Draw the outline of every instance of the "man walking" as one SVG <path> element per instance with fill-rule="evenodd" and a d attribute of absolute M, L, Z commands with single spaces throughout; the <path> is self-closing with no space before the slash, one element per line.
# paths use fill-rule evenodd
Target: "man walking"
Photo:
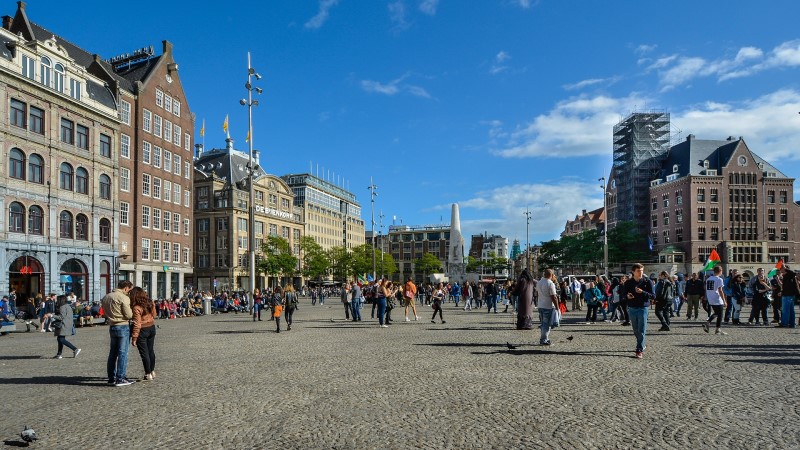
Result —
<path fill-rule="evenodd" d="M 796 298 L 800 292 L 798 292 L 798 287 L 796 277 L 796 273 L 785 264 L 779 269 L 782 277 L 782 302 L 781 321 L 779 327 L 796 328 L 795 308 L 794 303 Z"/>
<path fill-rule="evenodd" d="M 361 321 L 361 304 L 363 300 L 363 296 L 361 288 L 357 282 L 353 282 L 351 290 L 352 298 L 351 306 L 352 310 L 352 321 Z"/>
<path fill-rule="evenodd" d="M 134 287 L 129 280 L 119 281 L 118 288 L 105 296 L 102 300 L 103 312 L 109 326 L 110 348 L 107 364 L 108 385 L 127 386 L 134 383 L 127 379 L 126 372 L 128 360 L 128 352 L 130 341 L 130 333 L 129 322 L 133 317 L 128 293 Z"/>
<path fill-rule="evenodd" d="M 645 343 L 647 322 L 650 303 L 654 298 L 653 285 L 649 278 L 643 276 L 644 270 L 644 266 L 638 262 L 632 265 L 632 277 L 625 282 L 624 289 L 628 302 L 628 311 L 631 323 L 636 339 L 636 344 L 635 357 L 641 359 L 644 351 L 646 347 Z"/>
<path fill-rule="evenodd" d="M 553 274 L 552 269 L 545 269 L 543 276 L 536 285 L 539 299 L 538 308 L 540 323 L 540 345 L 552 345 L 549 337 L 551 329 L 552 315 L 559 306 L 558 296 L 556 286 L 552 280 Z"/>
<path fill-rule="evenodd" d="M 655 288 L 655 313 L 661 324 L 659 331 L 670 331 L 670 315 L 671 305 L 674 299 L 674 294 L 675 288 L 668 273 L 666 271 L 662 271 Z"/>
<path fill-rule="evenodd" d="M 698 278 L 698 273 L 693 272 L 690 279 L 686 285 L 687 305 L 686 320 L 692 320 L 692 312 L 694 312 L 694 320 L 698 319 L 699 311 L 700 299 L 702 296 L 704 291 L 704 287 L 702 279 Z"/>
<path fill-rule="evenodd" d="M 723 315 L 723 311 L 727 306 L 727 302 L 724 290 L 724 280 L 719 276 L 723 273 L 721 266 L 716 266 L 712 269 L 714 274 L 706 279 L 705 284 L 705 295 L 708 305 L 713 310 L 707 321 L 703 322 L 703 329 L 708 334 L 711 321 L 716 319 L 716 327 L 715 334 L 720 334 L 724 335 L 728 334 L 720 330 Z"/>

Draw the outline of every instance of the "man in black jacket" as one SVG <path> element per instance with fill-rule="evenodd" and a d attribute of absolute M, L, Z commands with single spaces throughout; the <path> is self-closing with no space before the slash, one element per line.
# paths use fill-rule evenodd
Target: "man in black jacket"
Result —
<path fill-rule="evenodd" d="M 688 302 L 686 320 L 696 320 L 699 313 L 700 300 L 704 292 L 704 287 L 702 279 L 702 272 L 698 278 L 698 273 L 692 273 L 691 279 L 686 282 L 686 294 L 688 298 Z M 692 312 L 694 309 L 694 316 L 692 319 Z"/>
<path fill-rule="evenodd" d="M 780 270 L 782 277 L 782 310 L 780 327 L 796 328 L 795 308 L 794 306 L 795 298 L 799 295 L 795 271 L 790 270 L 788 266 L 784 264 Z"/>

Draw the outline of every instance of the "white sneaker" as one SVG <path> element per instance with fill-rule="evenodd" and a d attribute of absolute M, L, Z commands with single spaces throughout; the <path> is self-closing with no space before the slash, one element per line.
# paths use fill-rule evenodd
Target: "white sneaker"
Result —
<path fill-rule="evenodd" d="M 388 325 L 380 325 L 381 328 L 388 328 Z"/>
<path fill-rule="evenodd" d="M 421 318 L 419 316 L 415 316 L 415 320 L 419 320 Z"/>
<path fill-rule="evenodd" d="M 410 321 L 409 317 L 405 317 L 405 321 L 408 322 Z"/>
<path fill-rule="evenodd" d="M 78 358 L 76 357 L 80 354 L 81 350 L 80 348 L 79 348 L 74 351 L 74 358 Z"/>

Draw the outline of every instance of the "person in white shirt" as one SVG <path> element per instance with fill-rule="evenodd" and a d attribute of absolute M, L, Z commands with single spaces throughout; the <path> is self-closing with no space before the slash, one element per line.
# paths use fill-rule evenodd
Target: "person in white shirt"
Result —
<path fill-rule="evenodd" d="M 713 268 L 714 274 L 706 279 L 705 284 L 705 295 L 708 305 L 713 311 L 706 322 L 703 323 L 703 329 L 707 334 L 712 320 L 716 318 L 716 329 L 715 334 L 721 334 L 723 335 L 728 334 L 720 330 L 724 310 L 728 304 L 727 303 L 723 289 L 724 287 L 724 280 L 719 276 L 723 273 L 720 265 Z"/>
<path fill-rule="evenodd" d="M 575 278 L 573 278 L 570 287 L 571 287 L 572 307 L 572 311 L 578 310 L 582 310 L 581 301 L 582 296 L 581 293 L 581 283 Z"/>
<path fill-rule="evenodd" d="M 551 329 L 552 316 L 558 308 L 558 295 L 556 287 L 552 280 L 553 272 L 551 269 L 545 269 L 543 276 L 537 284 L 538 298 L 539 298 L 538 307 L 540 322 L 540 345 L 552 345 L 549 336 Z"/>

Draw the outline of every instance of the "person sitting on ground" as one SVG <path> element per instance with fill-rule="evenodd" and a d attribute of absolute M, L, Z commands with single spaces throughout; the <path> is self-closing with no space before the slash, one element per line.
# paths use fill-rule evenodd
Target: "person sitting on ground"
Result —
<path fill-rule="evenodd" d="M 89 304 L 87 302 L 81 310 L 79 314 L 79 323 L 81 327 L 87 326 L 94 327 L 92 312 Z"/>

